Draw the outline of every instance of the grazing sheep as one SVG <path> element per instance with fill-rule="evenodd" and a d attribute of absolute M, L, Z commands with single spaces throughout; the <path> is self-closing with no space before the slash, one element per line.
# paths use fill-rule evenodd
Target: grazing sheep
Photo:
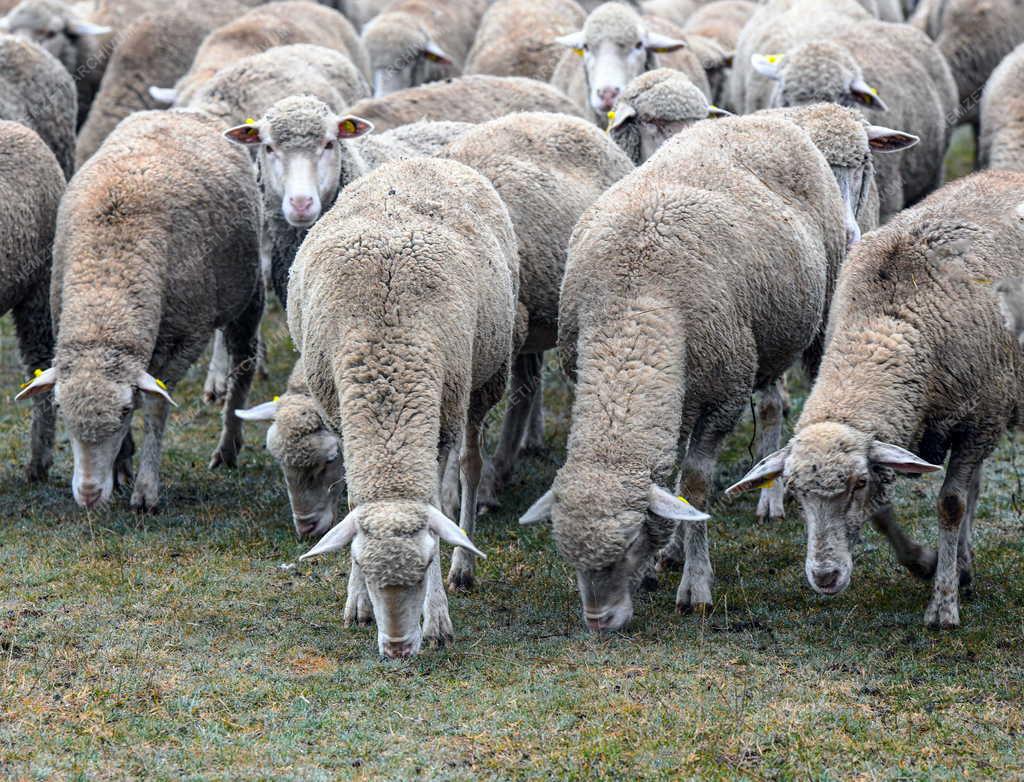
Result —
<path fill-rule="evenodd" d="M 533 409 L 542 415 L 541 372 L 544 351 L 556 347 L 559 293 L 570 236 L 581 215 L 612 185 L 633 169 L 631 162 L 605 134 L 584 119 L 553 114 L 518 113 L 475 127 L 449 146 L 445 156 L 474 168 L 490 180 L 509 209 L 518 240 L 520 276 L 519 302 L 527 318 L 526 338 L 514 361 L 507 410 L 498 446 L 492 461 L 486 466 L 480 492 L 480 505 L 497 506 L 498 495 L 512 473 Z"/>
<path fill-rule="evenodd" d="M 463 123 L 419 123 L 371 136 L 372 125 L 356 115 L 339 115 L 333 106 L 310 95 L 288 97 L 273 105 L 259 120 L 228 129 L 224 135 L 231 141 L 255 149 L 262 182 L 265 246 L 269 249 L 272 284 L 282 304 L 286 306 L 289 273 L 296 254 L 311 227 L 334 203 L 338 193 L 350 183 L 386 161 L 435 154 L 471 125 Z"/>
<path fill-rule="evenodd" d="M 1024 391 L 1024 355 L 1004 325 L 998 302 L 986 282 L 1024 272 L 1024 233 L 1019 205 L 1024 201 L 1024 173 L 991 170 L 953 183 L 866 237 L 853 251 L 843 270 L 835 300 L 829 343 L 817 382 L 806 401 L 793 438 L 786 447 L 766 457 L 729 491 L 738 492 L 779 478 L 799 500 L 807 529 L 806 577 L 817 593 L 835 595 L 849 586 L 853 565 L 850 549 L 868 518 L 889 539 L 900 562 L 919 577 L 934 577 L 933 594 L 924 619 L 929 626 L 948 628 L 959 626 L 958 584 L 969 584 L 974 573 L 971 535 L 983 464 L 1007 429 L 1017 424 Z M 940 469 L 950 455 L 938 501 L 939 537 L 938 553 L 911 542 L 894 521 L 889 492 L 895 473 L 918 474 Z"/>
<path fill-rule="evenodd" d="M 1000 169 L 1024 171 L 1024 43 L 1006 57 L 993 73 L 984 90 L 981 108 L 979 148 L 979 163 L 984 166 Z"/>
<path fill-rule="evenodd" d="M 337 11 L 307 0 L 286 0 L 257 7 L 212 32 L 202 43 L 189 70 L 172 89 L 151 87 L 150 91 L 154 98 L 166 104 L 187 106 L 201 86 L 221 70 L 251 55 L 260 53 L 274 47 L 303 43 L 321 46 L 346 54 L 361 73 L 368 77 L 369 67 L 367 55 L 351 23 Z"/>
<path fill-rule="evenodd" d="M 233 411 L 244 406 L 257 359 L 257 330 L 264 302 L 258 262 L 258 196 L 250 160 L 220 136 L 218 123 L 196 112 L 141 112 L 125 119 L 71 182 L 60 207 L 54 251 L 52 302 L 57 338 L 54 363 L 22 392 L 21 398 L 53 389 L 71 439 L 75 465 L 72 487 L 76 501 L 87 508 L 108 500 L 113 489 L 115 460 L 130 428 L 133 410 L 141 400 L 145 416 L 145 439 L 130 504 L 137 510 L 152 509 L 158 501 L 161 442 L 171 400 L 169 391 L 201 354 L 216 328 L 223 328 L 232 365 L 221 439 L 209 466 L 234 465 L 242 442 L 240 422 Z"/>
<path fill-rule="evenodd" d="M 716 0 L 700 7 L 686 21 L 682 31 L 688 35 L 698 35 L 715 40 L 728 52 L 735 52 L 741 31 L 758 7 L 755 3 L 745 0 Z"/>
<path fill-rule="evenodd" d="M 775 86 L 773 82 L 764 78 L 753 66 L 752 59 L 756 53 L 769 58 L 795 48 L 803 43 L 832 37 L 859 22 L 869 21 L 874 17 L 855 0 L 830 0 L 826 8 L 819 0 L 773 0 L 758 9 L 741 32 L 734 58 L 734 69 L 729 81 L 731 99 L 727 104 L 734 112 L 749 113 L 769 107 Z"/>
<path fill-rule="evenodd" d="M 948 62 L 956 82 L 959 94 L 960 120 L 977 125 L 979 104 L 983 89 L 989 77 L 1005 56 L 1024 41 L 1024 2 L 1020 0 L 922 0 L 909 22 L 927 33 L 936 43 Z"/>
<path fill-rule="evenodd" d="M 551 83 L 565 93 L 601 127 L 607 125 L 607 114 L 629 81 L 642 73 L 661 66 L 666 55 L 684 49 L 686 40 L 666 35 L 652 28 L 652 20 L 642 18 L 629 7 L 619 3 L 609 2 L 600 6 L 587 17 L 582 30 L 557 38 L 558 43 L 569 48 L 556 68 Z M 686 59 L 673 61 L 670 66 L 684 71 L 707 96 L 711 93 L 701 62 L 692 53 L 684 52 L 681 56 Z M 668 24 L 659 19 L 654 24 L 662 26 Z"/>
<path fill-rule="evenodd" d="M 76 153 L 76 166 L 80 167 L 90 158 L 106 137 L 123 118 L 134 112 L 162 108 L 163 104 L 151 96 L 148 87 L 155 84 L 173 84 L 188 70 L 201 43 L 211 31 L 243 13 L 248 6 L 240 2 L 224 2 L 210 3 L 205 0 L 182 0 L 167 10 L 149 12 L 136 19 L 120 36 L 104 73 L 87 119 L 80 130 Z"/>
<path fill-rule="evenodd" d="M 464 74 L 480 73 L 501 76 L 519 76 L 549 82 L 564 51 L 555 38 L 580 29 L 586 16 L 574 0 L 552 0 L 542 3 L 531 0 L 498 0 L 484 13 L 472 48 L 467 57 Z"/>
<path fill-rule="evenodd" d="M 695 122 L 714 116 L 723 116 L 729 114 L 710 105 L 705 95 L 683 73 L 668 69 L 658 69 L 644 73 L 632 80 L 618 99 L 610 116 L 608 131 L 612 138 L 626 153 L 635 165 L 641 165 L 669 138 Z"/>
<path fill-rule="evenodd" d="M 877 175 L 883 221 L 909 204 L 914 203 L 942 184 L 943 162 L 953 127 L 948 118 L 956 112 L 956 85 L 938 48 L 921 32 L 904 24 L 869 21 L 849 25 L 845 33 L 803 44 L 776 56 L 753 55 L 754 68 L 775 83 L 770 103 L 775 106 L 801 105 L 825 101 L 859 107 L 872 122 L 883 115 L 885 120 L 920 137 L 921 143 L 909 154 L 878 160 Z"/>
<path fill-rule="evenodd" d="M 407 657 L 418 652 L 424 637 L 442 643 L 453 634 L 440 569 L 438 538 L 458 546 L 452 564 L 480 553 L 471 543 L 481 466 L 480 429 L 485 415 L 503 394 L 511 360 L 519 274 L 514 231 L 507 210 L 492 186 L 479 174 L 454 161 L 420 158 L 386 164 L 344 189 L 336 205 L 311 232 L 298 255 L 289 286 L 288 327 L 303 358 L 307 382 L 331 429 L 342 434 L 350 513 L 304 557 L 334 551 L 352 543 L 354 579 L 364 580 L 378 625 L 378 648 L 385 657 Z M 439 511 L 440 473 L 446 465 L 449 451 L 462 445 L 461 528 Z"/>
<path fill-rule="evenodd" d="M 266 421 L 272 422 L 266 437 L 267 448 L 282 468 L 292 511 L 295 530 L 300 538 L 321 536 L 334 525 L 336 507 L 344 496 L 345 476 L 340 437 L 328 429 L 306 383 L 301 357 L 296 363 L 289 378 L 286 392 L 273 400 L 236 413 L 240 419 L 253 422 Z M 346 622 L 357 617 L 349 617 L 346 607 Z"/>
<path fill-rule="evenodd" d="M 34 130 L 56 156 L 66 178 L 70 178 L 74 170 L 77 93 L 72 78 L 61 64 L 49 53 L 35 44 L 7 35 L 0 35 L 0 119 L 18 122 Z"/>
<path fill-rule="evenodd" d="M 369 55 L 375 97 L 382 97 L 403 89 L 461 74 L 482 16 L 488 5 L 487 0 L 395 0 L 366 26 L 361 37 Z"/>
<path fill-rule="evenodd" d="M 16 122 L 0 121 L 0 200 L 4 205 L 3 218 L 0 222 L 0 276 L 5 280 L 0 290 L 0 314 L 12 312 L 22 365 L 29 374 L 49 367 L 53 356 L 53 337 L 49 300 L 51 253 L 58 205 L 65 186 L 64 177 L 52 153 L 34 131 Z M 45 481 L 51 465 L 55 423 L 55 412 L 49 396 L 40 395 L 34 400 L 31 429 L 30 456 L 25 472 L 28 481 Z"/>
<path fill-rule="evenodd" d="M 518 111 L 544 111 L 580 116 L 580 111 L 561 91 L 549 85 L 528 78 L 482 75 L 471 75 L 403 90 L 385 97 L 365 99 L 349 107 L 349 112 L 372 123 L 379 132 L 422 120 L 446 120 L 480 123 Z"/>
<path fill-rule="evenodd" d="M 632 593 L 654 557 L 669 540 L 678 521 L 684 521 L 686 562 L 677 597 L 678 610 L 702 609 L 711 603 L 712 571 L 707 547 L 705 514 L 696 509 L 708 500 L 720 441 L 731 432 L 754 389 L 773 389 L 778 378 L 799 358 L 821 342 L 832 286 L 845 250 L 843 199 L 827 163 L 804 131 L 781 117 L 753 116 L 698 123 L 678 134 L 641 167 L 612 187 L 586 212 L 573 233 L 562 292 L 558 341 L 576 375 L 576 393 L 567 459 L 550 490 L 522 517 L 523 524 L 551 517 L 558 551 L 576 568 L 586 623 L 593 630 L 616 630 L 632 619 Z M 684 452 L 679 485 L 689 504 L 663 488 Z"/>

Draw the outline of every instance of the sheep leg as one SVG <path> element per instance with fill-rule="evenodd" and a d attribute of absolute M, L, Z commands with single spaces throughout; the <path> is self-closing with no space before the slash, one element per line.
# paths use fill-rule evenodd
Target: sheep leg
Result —
<path fill-rule="evenodd" d="M 350 570 L 346 601 L 344 609 L 343 619 L 346 626 L 358 625 L 363 626 L 371 624 L 374 619 L 373 609 L 366 583 L 360 568 L 352 557 L 350 561 Z"/>
<path fill-rule="evenodd" d="M 937 561 L 937 554 L 934 549 L 917 543 L 911 539 L 893 518 L 892 506 L 887 503 L 872 514 L 871 521 L 877 531 L 887 538 L 899 563 L 905 567 L 912 575 L 923 580 L 930 580 L 934 577 Z"/>
<path fill-rule="evenodd" d="M 519 354 L 513 361 L 507 408 L 497 449 L 493 457 L 485 466 L 479 492 L 479 502 L 482 508 L 492 509 L 498 507 L 497 495 L 501 492 L 511 475 L 525 435 L 527 431 L 539 381 L 542 354 Z"/>
<path fill-rule="evenodd" d="M 226 393 L 230 363 L 223 330 L 219 329 L 215 332 L 211 345 L 211 355 L 204 387 L 204 401 L 210 404 L 223 401 Z"/>
<path fill-rule="evenodd" d="M 980 465 L 968 490 L 967 512 L 961 525 L 958 543 L 958 567 L 960 587 L 966 590 L 970 590 L 974 576 L 972 535 L 973 521 L 980 492 L 982 472 L 982 468 Z"/>
<path fill-rule="evenodd" d="M 540 371 L 543 365 L 543 354 L 541 354 L 541 360 L 537 378 L 536 387 L 534 392 L 528 428 L 522 444 L 524 450 L 534 452 L 543 452 L 546 446 L 545 437 L 543 387 L 543 376 Z"/>
<path fill-rule="evenodd" d="M 224 335 L 232 367 L 228 380 L 227 391 L 223 411 L 223 425 L 220 443 L 210 462 L 210 469 L 223 465 L 234 467 L 243 442 L 242 423 L 235 413 L 237 409 L 244 408 L 254 377 L 259 354 L 259 327 L 263 312 L 263 289 L 258 285 L 255 293 L 246 309 L 238 319 L 225 328 Z"/>
<path fill-rule="evenodd" d="M 761 460 L 779 449 L 782 435 L 784 406 L 782 380 L 781 378 L 761 392 L 757 415 L 759 424 L 756 460 Z M 784 488 L 781 481 L 774 481 L 771 486 L 761 489 L 756 513 L 757 521 L 762 522 L 767 520 L 776 521 L 784 518 Z"/>
<path fill-rule="evenodd" d="M 135 479 L 130 504 L 132 509 L 139 512 L 154 511 L 158 503 L 160 487 L 160 467 L 162 452 L 162 443 L 170 406 L 162 397 L 146 394 L 142 398 L 144 421 L 144 434 L 138 473 Z"/>
<path fill-rule="evenodd" d="M 482 459 L 480 446 L 481 434 L 479 424 L 469 423 L 466 428 L 460 464 L 462 489 L 460 511 L 460 528 L 472 539 L 476 526 L 478 490 L 482 469 Z M 448 579 L 449 589 L 470 589 L 474 586 L 475 555 L 458 546 L 453 553 Z"/>
<path fill-rule="evenodd" d="M 52 364 L 54 341 L 49 302 L 49 276 L 41 281 L 27 298 L 12 309 L 21 360 L 29 375 L 36 369 L 45 370 Z M 46 481 L 52 463 L 56 416 L 51 394 L 42 394 L 33 398 L 30 441 L 30 457 L 25 469 L 26 478 L 29 482 Z"/>
<path fill-rule="evenodd" d="M 441 573 L 439 546 L 427 572 L 427 587 L 423 610 L 424 615 L 423 628 L 423 637 L 425 642 L 438 647 L 442 647 L 453 639 L 454 635 L 453 628 L 449 613 L 447 595 L 444 589 Z"/>
<path fill-rule="evenodd" d="M 452 449 L 444 449 L 443 457 L 439 463 L 440 475 L 440 498 L 438 507 L 450 518 L 455 518 L 458 512 L 459 506 L 460 479 L 459 474 L 459 457 L 458 452 Z"/>
<path fill-rule="evenodd" d="M 925 623 L 932 628 L 949 629 L 959 627 L 959 545 L 961 537 L 961 529 L 966 519 L 973 517 L 977 494 L 972 489 L 979 479 L 980 463 L 968 458 L 966 454 L 954 452 L 951 457 L 946 478 L 940 491 L 938 504 L 939 526 L 939 541 L 936 571 L 933 583 L 933 594 L 925 615 Z"/>

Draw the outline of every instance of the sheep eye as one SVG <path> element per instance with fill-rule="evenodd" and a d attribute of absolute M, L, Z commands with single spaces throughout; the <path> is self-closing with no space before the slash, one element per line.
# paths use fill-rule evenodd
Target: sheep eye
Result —
<path fill-rule="evenodd" d="M 324 145 L 324 150 L 327 151 L 332 150 L 334 147 L 334 143 L 333 141 L 329 141 Z"/>
<path fill-rule="evenodd" d="M 866 487 L 868 481 L 866 477 L 861 477 L 857 479 L 854 485 L 854 491 L 859 491 Z"/>
<path fill-rule="evenodd" d="M 125 417 L 131 414 L 134 409 L 132 405 L 126 405 L 121 407 L 121 417 Z"/>
<path fill-rule="evenodd" d="M 635 49 L 639 50 L 643 48 L 643 43 L 642 41 L 638 41 L 635 45 Z"/>
<path fill-rule="evenodd" d="M 269 145 L 268 144 L 265 148 L 268 155 L 273 155 L 276 153 L 276 149 L 273 147 Z"/>
<path fill-rule="evenodd" d="M 589 50 L 589 45 L 586 43 L 584 43 L 582 48 L 584 52 L 588 52 Z"/>

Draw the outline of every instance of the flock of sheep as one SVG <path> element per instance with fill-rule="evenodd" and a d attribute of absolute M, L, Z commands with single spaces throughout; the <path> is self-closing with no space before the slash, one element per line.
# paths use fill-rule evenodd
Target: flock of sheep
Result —
<path fill-rule="evenodd" d="M 786 492 L 798 502 L 807 528 L 807 581 L 820 593 L 837 594 L 851 582 L 851 548 L 867 520 L 889 539 L 900 563 L 935 586 L 925 621 L 944 629 L 959 625 L 958 590 L 972 578 L 971 532 L 984 461 L 1017 418 L 1024 395 L 1024 306 L 1024 0 L 830 0 L 586 2 L 571 0 L 340 0 L 338 8 L 304 1 L 108 0 L 75 5 L 59 0 L 0 2 L 0 236 L 1 312 L 12 311 L 28 381 L 17 398 L 33 398 L 29 481 L 47 478 L 58 412 L 73 448 L 73 498 L 90 509 L 130 483 L 132 508 L 150 511 L 159 501 L 162 439 L 175 385 L 213 342 L 204 395 L 223 402 L 223 430 L 210 466 L 237 464 L 244 421 L 270 421 L 267 446 L 282 468 L 298 535 L 320 539 L 305 557 L 352 547 L 346 622 L 376 621 L 381 654 L 404 658 L 452 636 L 438 542 L 455 545 L 448 586 L 473 586 L 477 509 L 496 506 L 524 447 L 543 444 L 543 353 L 556 347 L 576 390 L 566 463 L 521 522 L 551 521 L 557 550 L 576 569 L 586 625 L 596 631 L 618 630 L 632 618 L 634 591 L 657 571 L 681 564 L 677 608 L 703 611 L 713 600 L 707 528 L 718 449 L 756 393 L 759 462 L 728 493 L 759 490 L 758 519 L 780 518 Z M 268 289 L 284 304 L 298 359 L 281 398 L 247 409 L 249 388 L 264 359 L 259 331 Z M 915 544 L 898 526 L 889 497 L 895 476 L 941 470 L 938 550 Z M 963 121 L 978 129 L 980 172 L 943 187 L 943 159 L 954 128 Z M 814 382 L 791 442 L 782 444 L 786 373 L 799 361 Z M 504 396 L 508 403 L 496 452 L 486 460 L 480 448 L 483 419 Z M 138 406 L 146 423 L 136 472 L 130 422 Z"/>

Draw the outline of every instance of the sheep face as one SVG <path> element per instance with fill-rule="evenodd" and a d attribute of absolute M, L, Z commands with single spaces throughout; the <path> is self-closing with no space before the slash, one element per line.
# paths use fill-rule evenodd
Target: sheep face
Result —
<path fill-rule="evenodd" d="M 758 73 L 776 82 L 771 102 L 772 107 L 787 107 L 823 103 L 833 103 L 848 107 L 865 107 L 883 111 L 888 108 L 875 89 L 867 85 L 859 65 L 844 48 L 829 42 L 806 43 L 785 55 L 752 55 L 752 65 Z"/>
<path fill-rule="evenodd" d="M 233 142 L 255 148 L 262 179 L 267 192 L 281 200 L 281 214 L 292 227 L 308 229 L 321 217 L 323 205 L 332 203 L 348 172 L 353 169 L 352 152 L 345 142 L 372 132 L 372 125 L 364 120 L 351 116 L 338 117 L 323 103 L 313 98 L 303 97 L 285 99 L 277 104 L 261 119 L 225 131 L 226 137 Z"/>
<path fill-rule="evenodd" d="M 371 63 L 374 97 L 383 97 L 397 91 L 444 78 L 450 74 L 454 63 L 448 55 L 415 20 L 405 14 L 386 14 L 370 24 L 362 37 Z"/>
<path fill-rule="evenodd" d="M 111 32 L 109 28 L 87 22 L 79 18 L 70 6 L 59 0 L 23 0 L 0 21 L 0 32 L 7 32 L 34 42 L 58 59 L 72 73 L 79 65 L 79 39 L 86 36 L 102 35 Z"/>
<path fill-rule="evenodd" d="M 847 166 L 831 165 L 832 170 L 837 182 L 844 205 L 844 218 L 848 248 L 861 239 L 861 230 L 858 222 L 867 202 L 874 169 L 869 155 L 859 165 Z"/>
<path fill-rule="evenodd" d="M 582 57 L 588 88 L 588 98 L 593 111 L 603 117 L 613 109 L 616 101 L 632 79 L 657 66 L 656 53 L 675 51 L 687 45 L 683 41 L 649 31 L 635 11 L 619 3 L 605 3 L 588 16 L 582 31 L 557 38 L 558 42 L 573 49 Z"/>
<path fill-rule="evenodd" d="M 267 448 L 282 467 L 296 531 L 300 538 L 314 538 L 325 534 L 335 522 L 335 512 L 345 485 L 345 475 L 340 440 L 320 424 L 311 431 L 299 421 L 292 421 L 298 416 L 286 415 L 272 425 L 267 434 Z"/>
<path fill-rule="evenodd" d="M 884 503 L 882 488 L 888 478 L 884 468 L 906 474 L 919 474 L 942 469 L 924 461 L 901 447 L 872 439 L 871 435 L 842 424 L 827 422 L 808 426 L 798 432 L 789 445 L 762 460 L 738 483 L 728 489 L 727 494 L 758 488 L 782 478 L 787 489 L 799 502 L 804 520 L 807 539 L 805 573 L 810 586 L 821 595 L 836 595 L 845 590 L 850 583 L 853 567 L 851 549 L 859 539 L 864 523 Z"/>

